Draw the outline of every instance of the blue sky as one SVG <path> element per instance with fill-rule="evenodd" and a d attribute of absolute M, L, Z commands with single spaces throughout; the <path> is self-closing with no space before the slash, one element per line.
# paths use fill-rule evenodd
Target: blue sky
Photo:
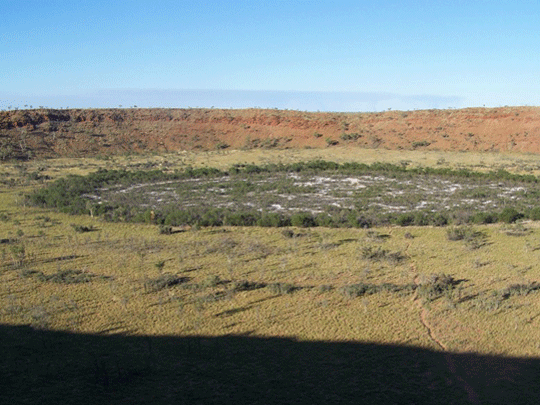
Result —
<path fill-rule="evenodd" d="M 471 106 L 540 105 L 540 37 L 538 29 L 540 2 L 483 0 L 397 1 L 265 1 L 223 0 L 201 1 L 1 0 L 0 9 L 0 109 L 26 105 L 56 107 L 164 107 L 283 108 L 313 111 L 377 111 L 389 109 L 458 108 Z"/>

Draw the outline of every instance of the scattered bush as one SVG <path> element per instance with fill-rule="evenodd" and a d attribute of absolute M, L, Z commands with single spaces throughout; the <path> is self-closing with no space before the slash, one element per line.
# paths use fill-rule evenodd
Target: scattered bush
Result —
<path fill-rule="evenodd" d="M 513 296 L 524 296 L 536 291 L 540 290 L 540 283 L 534 282 L 526 284 L 514 284 L 504 289 L 500 292 L 503 298 L 506 299 Z"/>
<path fill-rule="evenodd" d="M 28 278 L 36 276 L 42 275 L 43 273 L 39 271 L 31 269 L 21 269 L 18 274 L 20 278 Z"/>
<path fill-rule="evenodd" d="M 231 290 L 236 292 L 243 291 L 249 291 L 258 289 L 266 287 L 266 283 L 261 283 L 253 282 L 245 280 L 241 280 L 239 281 L 233 281 L 231 285 Z"/>
<path fill-rule="evenodd" d="M 505 207 L 499 215 L 499 220 L 502 222 L 509 223 L 513 223 L 520 219 L 524 217 L 525 216 L 521 213 L 520 213 L 515 209 L 511 207 Z"/>
<path fill-rule="evenodd" d="M 95 230 L 93 226 L 88 226 L 75 224 L 71 224 L 71 226 L 75 232 L 80 233 L 82 233 L 91 232 Z"/>
<path fill-rule="evenodd" d="M 540 219 L 540 207 L 534 207 L 530 209 L 527 214 L 527 218 L 528 218 L 535 221 L 539 221 Z"/>
<path fill-rule="evenodd" d="M 462 240 L 469 241 L 478 237 L 482 234 L 474 230 L 473 228 L 469 227 L 459 226 L 461 227 L 453 227 L 447 230 L 447 239 L 451 241 L 457 241 Z"/>
<path fill-rule="evenodd" d="M 326 138 L 326 142 L 327 146 L 334 146 L 338 144 L 339 143 L 338 141 L 331 138 Z"/>
<path fill-rule="evenodd" d="M 413 214 L 411 213 L 401 213 L 403 214 L 399 214 L 395 220 L 395 223 L 400 226 L 410 226 L 414 224 L 415 219 Z"/>
<path fill-rule="evenodd" d="M 401 262 L 407 258 L 400 252 L 390 252 L 380 247 L 374 248 L 370 246 L 362 247 L 362 258 L 373 261 L 380 261 L 384 260 L 394 264 Z"/>
<path fill-rule="evenodd" d="M 432 213 L 432 214 L 429 219 L 428 223 L 429 225 L 438 226 L 445 226 L 447 225 L 449 221 L 447 217 L 444 214 L 440 213 Z"/>
<path fill-rule="evenodd" d="M 159 225 L 174 226 L 190 225 L 195 227 L 231 225 L 236 226 L 260 226 L 271 227 L 288 226 L 368 227 L 393 223 L 403 226 L 416 225 L 444 226 L 450 223 L 491 223 L 497 221 L 512 223 L 526 216 L 532 219 L 540 219 L 540 207 L 531 208 L 533 196 L 540 195 L 540 183 L 535 176 L 511 174 L 503 170 L 487 173 L 476 172 L 462 169 L 414 167 L 384 163 L 365 164 L 351 162 L 341 164 L 320 160 L 287 164 L 271 164 L 260 166 L 249 164 L 237 164 L 226 171 L 210 168 L 190 168 L 172 173 L 156 170 L 101 170 L 86 176 L 69 176 L 50 183 L 26 196 L 25 203 L 36 206 L 54 208 L 67 213 L 100 216 L 109 221 L 130 221 L 152 223 Z M 498 214 L 479 213 L 472 207 L 450 209 L 446 212 L 416 211 L 410 206 L 408 212 L 395 213 L 380 212 L 368 203 L 363 204 L 361 192 L 356 208 L 323 207 L 324 211 L 316 214 L 306 212 L 264 213 L 265 206 L 256 209 L 248 208 L 249 204 L 242 202 L 229 208 L 217 208 L 212 204 L 191 205 L 186 208 L 180 208 L 176 205 L 164 206 L 151 210 L 138 201 L 112 198 L 99 204 L 88 197 L 118 186 L 126 186 L 178 180 L 182 188 L 182 180 L 201 179 L 202 188 L 210 186 L 205 179 L 221 177 L 231 179 L 226 182 L 232 196 L 244 199 L 249 193 L 274 191 L 295 194 L 309 193 L 316 189 L 305 186 L 295 187 L 292 182 L 280 181 L 268 185 L 268 189 L 258 190 L 259 186 L 250 179 L 265 174 L 290 173 L 318 174 L 323 172 L 329 175 L 359 176 L 364 175 L 380 175 L 407 181 L 414 176 L 433 176 L 454 181 L 461 179 L 472 184 L 472 189 L 466 188 L 459 198 L 487 198 L 491 192 L 488 186 L 477 190 L 484 181 L 510 182 L 530 185 L 526 201 L 516 200 L 514 207 L 507 207 Z M 344 133 L 343 138 L 347 140 L 355 139 L 359 134 Z M 371 199 L 379 190 L 365 197 Z M 338 142 L 330 138 L 329 143 Z"/>
<path fill-rule="evenodd" d="M 181 277 L 177 275 L 168 273 L 165 273 L 155 278 L 145 280 L 144 285 L 145 292 L 156 292 L 188 281 L 188 278 L 184 277 Z"/>
<path fill-rule="evenodd" d="M 426 147 L 430 145 L 431 143 L 429 141 L 425 141 L 425 140 L 423 141 L 416 141 L 412 143 L 412 147 L 415 149 L 421 147 Z"/>
<path fill-rule="evenodd" d="M 504 226 L 501 230 L 507 235 L 510 236 L 521 237 L 531 233 L 531 230 L 518 223 L 519 224 L 508 225 Z"/>
<path fill-rule="evenodd" d="M 366 232 L 366 237 L 371 240 L 376 241 L 383 241 L 391 237 L 387 234 L 382 234 L 373 230 L 370 230 Z"/>
<path fill-rule="evenodd" d="M 267 286 L 272 293 L 281 295 L 285 294 L 289 294 L 299 289 L 299 287 L 297 287 L 291 284 L 277 282 L 279 283 L 274 283 L 270 284 Z"/>
<path fill-rule="evenodd" d="M 215 287 L 223 282 L 222 281 L 220 277 L 216 275 L 209 275 L 201 284 L 201 286 L 205 288 L 214 287 Z"/>
<path fill-rule="evenodd" d="M 22 244 L 14 244 L 10 246 L 10 249 L 13 260 L 13 266 L 17 268 L 18 268 L 22 267 L 25 263 L 26 255 L 26 249 L 24 245 Z M 9 243 L 10 239 L 2 239 L 9 242 L 6 243 Z"/>
<path fill-rule="evenodd" d="M 155 267 L 160 271 L 162 271 L 165 265 L 165 261 L 164 260 L 160 260 L 162 261 L 159 261 L 155 263 Z"/>
<path fill-rule="evenodd" d="M 379 288 L 375 285 L 361 283 L 359 284 L 355 284 L 343 286 L 340 290 L 342 294 L 348 298 L 354 298 L 365 295 L 369 295 L 377 293 Z"/>
<path fill-rule="evenodd" d="M 159 234 L 164 235 L 169 235 L 173 234 L 173 230 L 172 226 L 168 225 L 160 225 L 159 228 Z"/>
<path fill-rule="evenodd" d="M 498 222 L 499 218 L 497 214 L 493 213 L 483 212 L 479 212 L 474 214 L 470 217 L 470 222 L 474 223 L 475 224 L 489 224 Z"/>
<path fill-rule="evenodd" d="M 322 294 L 333 290 L 335 288 L 331 285 L 320 285 L 318 288 L 318 292 Z"/>
<path fill-rule="evenodd" d="M 362 137 L 362 134 L 356 133 L 342 133 L 340 136 L 340 138 L 344 141 L 355 141 Z"/>
<path fill-rule="evenodd" d="M 235 213 L 231 213 L 226 216 L 223 221 L 223 225 L 236 226 L 253 226 L 257 224 L 260 219 L 260 214 L 255 212 L 237 212 Z M 214 226 L 219 226 L 217 220 Z"/>
<path fill-rule="evenodd" d="M 293 230 L 289 229 L 283 229 L 281 233 L 284 237 L 289 238 L 293 238 L 297 236 L 298 236 Z"/>
<path fill-rule="evenodd" d="M 41 281 L 57 283 L 58 284 L 75 284 L 86 283 L 91 282 L 95 275 L 78 270 L 60 270 L 55 273 L 50 275 L 46 275 L 42 273 L 39 274 L 38 277 Z"/>
<path fill-rule="evenodd" d="M 282 227 L 290 225 L 290 219 L 286 218 L 281 214 L 275 213 L 263 213 L 261 217 L 257 221 L 257 226 L 266 227 Z"/>
<path fill-rule="evenodd" d="M 297 227 L 312 227 L 316 225 L 316 222 L 312 214 L 304 212 L 302 213 L 297 213 L 292 215 L 291 218 L 291 225 Z"/>
<path fill-rule="evenodd" d="M 381 292 L 388 292 L 392 293 L 405 292 L 411 292 L 415 290 L 416 286 L 413 284 L 402 285 L 398 285 L 390 283 L 384 283 L 379 285 L 375 284 L 360 283 L 358 284 L 354 284 L 343 286 L 340 290 L 342 294 L 349 298 L 355 298 L 360 296 L 369 295 L 375 294 Z"/>
<path fill-rule="evenodd" d="M 500 309 L 504 301 L 515 296 L 525 296 L 540 290 L 540 283 L 534 282 L 524 284 L 513 284 L 503 289 L 491 291 L 489 294 L 484 294 L 477 298 L 475 305 L 480 309 L 488 311 L 494 311 Z"/>
<path fill-rule="evenodd" d="M 432 274 L 427 276 L 423 276 L 420 281 L 417 289 L 419 296 L 431 301 L 445 294 L 450 293 L 454 289 L 457 284 L 456 280 L 452 276 L 442 273 L 438 274 Z"/>
<path fill-rule="evenodd" d="M 462 226 L 458 227 L 454 227 L 447 230 L 447 239 L 451 241 L 457 241 L 461 240 L 465 242 L 466 245 L 469 249 L 474 250 L 479 248 L 485 245 L 485 234 L 482 232 L 474 230 L 472 227 L 466 226 Z"/>

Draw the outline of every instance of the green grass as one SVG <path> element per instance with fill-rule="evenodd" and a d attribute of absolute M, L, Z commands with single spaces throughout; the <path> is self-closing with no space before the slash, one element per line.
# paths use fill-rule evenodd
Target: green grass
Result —
<path fill-rule="evenodd" d="M 363 164 L 354 162 L 342 163 L 317 160 L 285 164 L 236 164 L 225 170 L 214 168 L 188 168 L 171 172 L 161 170 L 100 170 L 86 176 L 68 176 L 29 193 L 25 203 L 41 207 L 55 208 L 67 213 L 96 215 L 111 221 L 143 222 L 163 225 L 161 232 L 172 234 L 172 226 L 188 225 L 197 226 L 288 226 L 366 227 L 394 224 L 402 226 L 417 225 L 444 226 L 448 224 L 504 222 L 513 223 L 523 218 L 535 219 L 538 215 L 538 197 L 540 190 L 538 178 L 530 174 L 520 175 L 501 170 L 484 173 L 463 169 L 408 167 L 386 163 Z M 455 193 L 456 189 L 468 190 L 465 194 Z M 77 232 L 91 231 L 78 227 Z M 486 216 L 487 210 L 496 213 Z"/>
<path fill-rule="evenodd" d="M 161 233 L 156 223 L 107 222 L 97 215 L 69 215 L 53 209 L 25 206 L 23 195 L 42 185 L 4 164 L 1 169 L 15 180 L 2 186 L 0 209 L 0 337 L 6 349 L 0 363 L 0 402 L 35 402 L 47 397 L 52 402 L 120 402 L 124 400 L 165 403 L 172 398 L 179 403 L 234 401 L 280 403 L 308 397 L 310 402 L 356 402 L 468 403 L 464 381 L 474 389 L 481 403 L 537 403 L 537 373 L 539 290 L 540 229 L 537 222 L 525 222 L 443 226 L 387 225 L 370 228 L 288 227 L 173 227 L 172 232 Z M 83 174 L 96 168 L 83 164 L 48 161 L 48 170 L 58 178 L 73 170 Z M 76 232 L 75 226 L 92 232 Z"/>

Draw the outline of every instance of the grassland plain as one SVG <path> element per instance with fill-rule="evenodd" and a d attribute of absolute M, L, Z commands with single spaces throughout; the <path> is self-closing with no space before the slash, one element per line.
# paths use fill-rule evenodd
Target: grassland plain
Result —
<path fill-rule="evenodd" d="M 540 350 L 540 312 L 539 287 L 540 229 L 535 222 L 460 227 L 459 238 L 450 238 L 451 227 L 388 227 L 361 229 L 227 227 L 178 230 L 171 235 L 160 235 L 155 225 L 104 222 L 89 216 L 70 216 L 50 210 L 22 206 L 22 195 L 50 178 L 58 178 L 68 173 L 83 174 L 102 168 L 180 168 L 190 166 L 228 167 L 233 163 L 262 163 L 327 158 L 322 151 L 303 150 L 263 153 L 256 151 L 116 157 L 107 159 L 64 159 L 5 164 L 1 167 L 0 212 L 0 324 L 13 329 L 4 336 L 8 351 L 19 354 L 4 357 L 1 371 L 14 383 L 21 382 L 35 389 L 19 395 L 27 402 L 40 392 L 39 384 L 48 377 L 58 378 L 63 366 L 53 364 L 48 374 L 28 366 L 28 377 L 20 377 L 26 371 L 14 363 L 24 358 L 25 350 L 40 355 L 31 338 L 19 340 L 8 337 L 38 333 L 64 341 L 52 331 L 88 336 L 163 337 L 171 336 L 196 339 L 188 345 L 201 345 L 201 335 L 216 343 L 225 336 L 247 336 L 259 339 L 290 338 L 302 342 L 355 342 L 385 348 L 411 348 L 406 354 L 388 349 L 399 361 L 386 360 L 385 367 L 415 378 L 424 374 L 426 397 L 419 400 L 435 403 L 450 395 L 443 403 L 508 403 L 519 397 L 519 403 L 538 403 L 538 396 L 521 397 L 523 389 L 539 387 L 529 379 L 540 370 L 536 363 L 523 363 L 515 359 L 536 358 Z M 351 150 L 332 149 L 332 161 L 385 161 L 434 166 L 501 168 L 517 172 L 537 172 L 539 162 L 535 156 L 402 152 Z M 112 361 L 101 364 L 87 357 L 88 366 L 82 371 L 94 379 L 73 385 L 73 390 L 89 390 L 98 386 L 106 397 L 110 397 L 109 387 L 132 390 Z M 398 403 L 398 395 L 411 395 L 420 387 L 409 388 L 390 379 L 384 383 L 391 393 L 378 386 L 363 392 L 372 403 Z M 437 371 L 421 363 L 407 364 L 406 357 L 420 353 L 428 353 L 429 365 L 442 361 Z M 151 366 L 152 373 L 142 378 L 147 388 L 161 376 L 158 366 Z M 384 379 L 375 359 L 366 361 L 376 379 Z M 348 360 L 336 355 L 327 360 L 339 362 L 332 371 Z M 60 386 L 53 385 L 50 394 L 61 396 Z M 49 354 L 49 337 L 44 337 L 43 350 Z M 227 402 L 215 395 L 209 402 Z M 323 399 L 329 400 L 334 393 L 327 391 Z M 119 369 L 129 368 L 121 358 Z M 437 357 L 437 353 L 450 353 L 449 357 Z M 289 352 L 280 346 L 277 353 Z M 473 353 L 478 357 L 458 357 Z M 407 367 L 417 367 L 416 375 Z M 201 395 L 201 387 L 191 390 Z M 218 396 L 217 387 L 209 390 Z M 278 403 L 278 396 L 268 403 Z"/>

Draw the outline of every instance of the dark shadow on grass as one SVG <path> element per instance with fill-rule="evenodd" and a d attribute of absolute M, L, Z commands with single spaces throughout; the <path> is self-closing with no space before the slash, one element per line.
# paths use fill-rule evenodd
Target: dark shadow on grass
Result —
<path fill-rule="evenodd" d="M 248 336 L 207 337 L 98 335 L 38 330 L 25 326 L 0 325 L 0 339 L 2 350 L 0 358 L 0 403 L 101 404 L 337 404 L 536 404 L 540 403 L 540 359 L 515 358 L 469 354 L 453 354 L 413 347 L 353 342 L 298 341 L 287 338 L 264 338 Z"/>
<path fill-rule="evenodd" d="M 181 273 L 185 273 L 197 271 L 201 269 L 203 267 L 201 266 L 196 266 L 198 267 L 194 267 L 182 270 Z"/>
<path fill-rule="evenodd" d="M 340 239 L 338 242 L 340 245 L 345 243 L 349 243 L 356 242 L 359 240 L 355 238 L 347 238 L 345 239 Z"/>
<path fill-rule="evenodd" d="M 463 303 L 474 299 L 478 297 L 479 295 L 477 292 L 476 294 L 472 294 L 461 297 L 457 302 L 458 303 Z"/>
<path fill-rule="evenodd" d="M 77 255 L 68 255 L 66 256 L 61 256 L 43 260 L 42 263 L 50 263 L 60 261 L 64 261 L 73 260 L 81 257 L 83 256 Z"/>

